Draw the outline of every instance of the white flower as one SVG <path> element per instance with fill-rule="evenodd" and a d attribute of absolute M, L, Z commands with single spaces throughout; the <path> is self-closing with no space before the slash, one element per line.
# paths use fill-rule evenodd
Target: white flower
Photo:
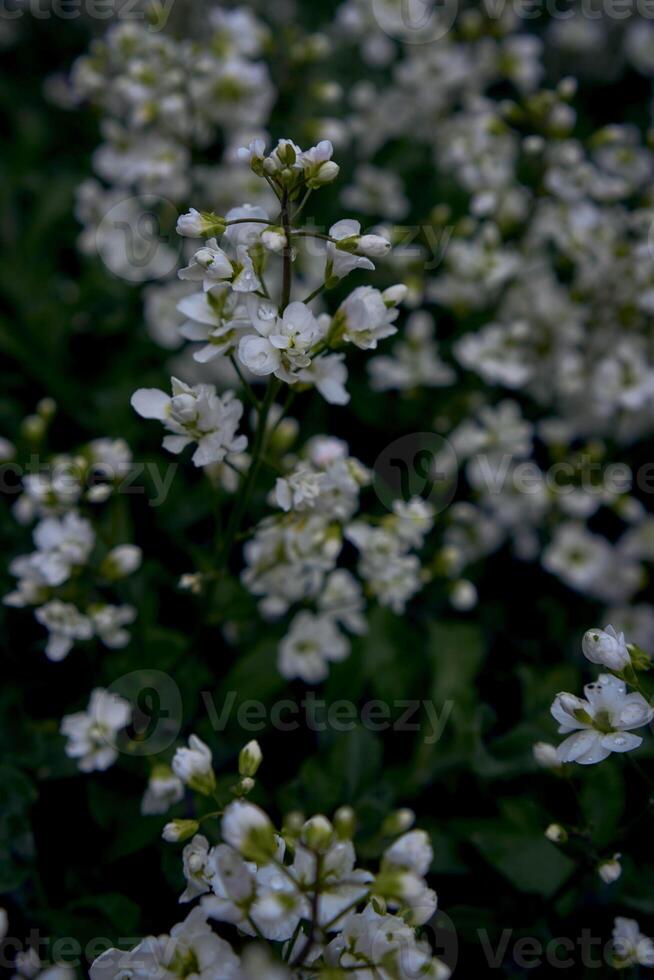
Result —
<path fill-rule="evenodd" d="M 115 547 L 107 554 L 101 565 L 101 572 L 106 578 L 117 579 L 125 577 L 133 573 L 140 567 L 142 560 L 142 550 L 138 547 L 132 544 L 124 544 Z"/>
<path fill-rule="evenodd" d="M 130 722 L 132 711 L 131 705 L 124 698 L 101 688 L 93 689 L 87 710 L 64 716 L 60 726 L 61 733 L 67 737 L 66 755 L 77 760 L 81 771 L 105 770 L 114 763 L 118 756 L 116 745 L 116 734 Z"/>
<path fill-rule="evenodd" d="M 650 967 L 654 966 L 654 942 L 640 932 L 640 928 L 637 921 L 621 917 L 616 917 L 613 932 L 613 952 L 618 968 L 623 969 L 633 966 L 641 965 Z"/>
<path fill-rule="evenodd" d="M 413 871 L 420 876 L 426 875 L 433 860 L 433 851 L 428 836 L 424 830 L 412 830 L 398 838 L 384 853 L 383 862 L 391 866 Z"/>
<path fill-rule="evenodd" d="M 170 935 L 150 936 L 141 941 L 135 948 L 128 952 L 110 948 L 95 960 L 90 969 L 91 980 L 116 980 L 120 978 L 139 980 L 158 977 L 168 980 L 184 980 L 187 976 L 197 980 L 238 980 L 240 975 L 239 960 L 229 944 L 215 933 L 206 921 L 206 913 L 199 905 L 191 911 L 185 920 L 172 928 Z"/>
<path fill-rule="evenodd" d="M 231 209 L 225 216 L 227 223 L 234 220 L 235 224 L 227 225 L 225 236 L 234 247 L 241 246 L 250 246 L 256 244 L 261 238 L 262 229 L 266 227 L 261 221 L 268 221 L 269 217 L 266 211 L 261 207 L 248 204 Z M 250 222 L 243 220 L 248 218 L 257 219 Z"/>
<path fill-rule="evenodd" d="M 607 625 L 605 629 L 592 629 L 587 631 L 583 638 L 582 645 L 583 653 L 590 662 L 601 665 L 615 672 L 622 671 L 630 662 L 630 655 L 626 645 L 624 633 L 617 633 L 613 626 Z"/>
<path fill-rule="evenodd" d="M 241 339 L 238 348 L 238 357 L 242 364 L 256 376 L 265 376 L 275 373 L 281 366 L 281 355 L 265 337 L 250 335 Z"/>
<path fill-rule="evenodd" d="M 184 797 L 184 785 L 180 778 L 174 774 L 168 766 L 160 765 L 155 767 L 150 777 L 141 805 L 141 814 L 146 815 L 156 815 L 164 813 L 173 805 Z"/>
<path fill-rule="evenodd" d="M 322 140 L 315 146 L 306 151 L 300 153 L 299 162 L 302 167 L 307 186 L 314 189 L 332 182 L 337 178 L 340 170 L 339 166 L 331 159 L 333 155 L 333 144 L 328 140 Z"/>
<path fill-rule="evenodd" d="M 344 353 L 334 353 L 315 358 L 309 366 L 298 371 L 297 376 L 300 382 L 313 384 L 328 404 L 344 405 L 349 402 L 350 396 L 345 387 L 348 376 L 347 368 L 344 363 L 345 357 Z"/>
<path fill-rule="evenodd" d="M 324 474 L 315 471 L 306 464 L 300 464 L 289 476 L 277 479 L 274 492 L 275 499 L 278 506 L 286 512 L 293 510 L 304 510 L 312 508 L 320 494 L 321 486 L 324 481 Z"/>
<path fill-rule="evenodd" d="M 557 575 L 567 584 L 576 589 L 595 594 L 599 583 L 609 580 L 614 571 L 612 550 L 608 541 L 604 538 L 591 533 L 583 526 L 572 522 L 568 522 L 557 527 L 552 541 L 544 550 L 542 559 L 543 565 L 547 570 Z"/>
<path fill-rule="evenodd" d="M 211 750 L 200 738 L 193 734 L 189 738 L 188 748 L 182 747 L 177 749 L 172 761 L 172 769 L 174 773 L 185 785 L 204 794 L 212 792 L 215 786 L 215 775 L 213 769 L 213 760 Z"/>
<path fill-rule="evenodd" d="M 328 575 L 318 598 L 318 610 L 327 615 L 344 628 L 357 635 L 365 634 L 367 628 L 366 619 L 362 614 L 365 604 L 360 583 L 347 569 L 336 569 Z"/>
<path fill-rule="evenodd" d="M 198 444 L 192 458 L 195 466 L 204 466 L 214 462 L 221 462 L 228 453 L 242 452 L 247 446 L 247 437 L 235 435 L 243 412 L 243 404 L 229 391 L 222 396 L 217 395 L 215 386 L 202 384 L 190 386 L 172 377 L 172 397 L 157 389 L 138 389 L 131 398 L 132 407 L 144 418 L 161 420 L 172 434 L 164 438 L 163 447 L 174 454 L 180 453 L 191 441 Z"/>
<path fill-rule="evenodd" d="M 178 275 L 180 279 L 185 280 L 202 282 L 205 291 L 210 289 L 218 282 L 232 279 L 235 271 L 231 261 L 223 249 L 219 247 L 216 239 L 212 238 L 200 249 L 193 255 L 189 265 L 179 270 Z"/>
<path fill-rule="evenodd" d="M 137 614 L 135 608 L 129 605 L 119 606 L 106 604 L 90 607 L 89 612 L 94 631 L 103 644 L 111 649 L 121 649 L 129 643 L 130 635 L 123 627 L 134 622 Z"/>
<path fill-rule="evenodd" d="M 378 341 L 396 333 L 397 329 L 393 324 L 399 314 L 394 305 L 389 305 L 380 291 L 370 286 L 360 286 L 355 289 L 340 306 L 335 317 L 335 323 L 342 332 L 343 339 L 353 343 L 361 349 L 376 349 Z"/>
<path fill-rule="evenodd" d="M 556 749 L 560 762 L 577 762 L 584 765 L 596 763 L 605 759 L 613 752 L 623 753 L 639 747 L 643 739 L 639 736 L 632 734 L 631 730 L 648 724 L 654 716 L 654 711 L 639 693 L 627 694 L 625 684 L 613 675 L 603 674 L 596 683 L 587 685 L 584 689 L 586 700 L 564 693 L 558 694 L 551 708 L 552 716 L 560 723 L 559 732 L 563 734 L 573 733 Z"/>
<path fill-rule="evenodd" d="M 244 930 L 246 917 L 256 895 L 255 867 L 251 863 L 246 863 L 239 853 L 227 844 L 219 844 L 213 850 L 213 874 L 211 882 L 212 895 L 203 898 L 202 906 L 210 918 L 235 924 Z"/>
<path fill-rule="evenodd" d="M 55 586 L 63 584 L 70 576 L 72 569 L 84 565 L 88 560 L 95 542 L 95 536 L 91 523 L 72 511 L 61 518 L 51 517 L 45 519 L 38 524 L 34 532 L 34 542 L 38 550 L 29 557 L 34 567 L 48 585 Z"/>
<path fill-rule="evenodd" d="M 346 250 L 331 242 L 327 243 L 327 266 L 326 279 L 333 275 L 339 279 L 344 277 L 356 269 L 364 269 L 374 271 L 375 267 L 370 259 L 353 251 Z M 329 234 L 336 242 L 351 243 L 354 249 L 360 236 L 361 225 L 358 221 L 350 219 L 343 219 L 330 227 Z"/>
<path fill-rule="evenodd" d="M 262 168 L 263 162 L 266 152 L 265 140 L 259 138 L 254 140 L 246 147 L 242 147 L 238 149 L 237 154 L 238 158 L 249 163 L 253 170 L 258 173 L 262 173 Z"/>
<path fill-rule="evenodd" d="M 203 342 L 204 346 L 192 356 L 200 363 L 205 363 L 222 354 L 230 353 L 235 349 L 242 334 L 250 325 L 247 309 L 241 294 L 232 290 L 229 285 L 219 284 L 206 291 L 183 297 L 177 305 L 177 310 L 188 319 L 181 325 L 180 332 L 183 337 L 194 342 Z"/>
<path fill-rule="evenodd" d="M 243 338 L 239 344 L 238 355 L 242 363 L 256 375 L 267 375 L 273 373 L 281 380 L 291 383 L 297 379 L 297 369 L 308 367 L 311 362 L 311 350 L 322 337 L 322 328 L 306 304 L 299 302 L 289 303 L 280 318 L 273 304 L 252 297 L 247 301 L 252 323 L 260 337 L 248 336 Z"/>
<path fill-rule="evenodd" d="M 604 861 L 599 864 L 597 870 L 602 881 L 607 884 L 611 884 L 619 879 L 622 873 L 622 867 L 620 862 L 621 854 L 615 853 L 612 858 Z"/>
<path fill-rule="evenodd" d="M 91 619 L 83 614 L 71 603 L 67 603 L 54 599 L 34 611 L 35 619 L 48 630 L 49 634 L 46 650 L 46 655 L 50 660 L 59 661 L 66 657 L 76 640 L 89 640 L 93 634 L 93 625 Z"/>
<path fill-rule="evenodd" d="M 328 677 L 328 663 L 344 660 L 350 652 L 350 645 L 346 638 L 338 629 L 330 617 L 323 615 L 316 615 L 303 610 L 295 616 L 290 625 L 289 631 L 282 641 L 279 648 L 278 665 L 281 675 L 289 679 L 298 677 L 308 683 L 316 683 Z"/>
<path fill-rule="evenodd" d="M 187 883 L 186 889 L 179 899 L 180 903 L 188 902 L 210 890 L 210 879 L 213 872 L 211 853 L 208 840 L 204 836 L 197 834 L 183 850 L 183 870 Z"/>
<path fill-rule="evenodd" d="M 273 826 L 265 812 L 255 805 L 237 799 L 226 807 L 221 822 L 221 831 L 223 839 L 245 858 L 260 863 L 270 859 L 275 852 L 275 838 Z"/>

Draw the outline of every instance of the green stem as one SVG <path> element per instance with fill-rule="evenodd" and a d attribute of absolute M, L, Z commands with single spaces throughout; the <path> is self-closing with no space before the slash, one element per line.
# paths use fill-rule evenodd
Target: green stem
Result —
<path fill-rule="evenodd" d="M 280 385 L 279 380 L 270 378 L 263 402 L 260 407 L 258 422 L 253 445 L 252 456 L 252 461 L 244 481 L 237 501 L 230 515 L 220 553 L 220 566 L 228 562 L 234 539 L 240 528 L 242 519 L 247 509 L 255 484 L 262 460 L 262 454 L 266 431 L 266 424 L 269 412 Z"/>
<path fill-rule="evenodd" d="M 314 290 L 302 301 L 304 304 L 308 304 L 310 302 L 319 295 L 326 289 L 326 282 L 324 282 Z"/>
<path fill-rule="evenodd" d="M 312 188 L 308 188 L 305 193 L 293 216 L 293 220 L 296 220 L 299 216 L 304 208 L 312 192 Z"/>
<path fill-rule="evenodd" d="M 229 355 L 231 363 L 235 370 L 249 400 L 257 410 L 260 410 L 261 404 L 259 400 L 256 396 L 250 384 L 245 377 L 233 353 Z"/>
<path fill-rule="evenodd" d="M 248 217 L 248 218 L 231 219 L 226 221 L 226 226 L 228 227 L 232 225 L 250 223 L 258 223 L 268 225 L 271 223 L 268 219 L 264 219 L 252 218 Z"/>
<path fill-rule="evenodd" d="M 317 232 L 309 231 L 293 231 L 292 234 L 295 237 L 305 237 L 314 238 L 330 242 L 335 244 L 337 240 L 331 236 L 327 234 Z"/>
<path fill-rule="evenodd" d="M 322 867 L 322 858 L 320 854 L 315 854 L 316 866 L 315 880 L 312 901 L 311 918 L 306 940 L 298 955 L 290 966 L 294 969 L 299 968 L 304 962 L 309 954 L 314 940 L 314 936 L 318 925 L 320 892 L 320 883 Z"/>

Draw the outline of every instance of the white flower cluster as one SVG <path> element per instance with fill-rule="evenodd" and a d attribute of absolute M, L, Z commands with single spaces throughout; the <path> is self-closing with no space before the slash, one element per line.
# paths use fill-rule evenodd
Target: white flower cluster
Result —
<path fill-rule="evenodd" d="M 419 200 L 421 237 L 392 252 L 414 307 L 437 306 L 438 348 L 423 310 L 391 354 L 370 363 L 372 387 L 382 391 L 396 388 L 420 398 L 419 390 L 448 384 L 474 387 L 434 419 L 436 431 L 457 444 L 507 392 L 532 429 L 533 446 L 511 445 L 507 426 L 502 458 L 482 470 L 473 457 L 490 455 L 487 443 L 459 454 L 472 488 L 469 500 L 444 514 L 445 548 L 437 563 L 453 578 L 509 540 L 520 559 L 537 560 L 571 587 L 614 607 L 630 605 L 653 573 L 645 539 L 645 511 L 632 494 L 634 474 L 626 473 L 624 490 L 598 487 L 591 474 L 614 464 L 617 450 L 649 435 L 654 427 L 654 351 L 651 326 L 654 267 L 650 181 L 654 160 L 649 134 L 630 124 L 609 125 L 577 138 L 574 79 L 565 76 L 554 89 L 539 88 L 545 73 L 543 39 L 527 33 L 531 24 L 507 13 L 499 19 L 466 10 L 458 30 L 440 21 L 437 11 L 409 22 L 391 1 L 371 7 L 359 0 L 346 0 L 339 9 L 334 33 L 340 45 L 357 44 L 364 61 L 389 68 L 349 87 L 350 114 L 344 123 L 356 155 L 354 182 L 344 190 L 343 201 L 390 224 L 402 216 L 401 189 L 391 188 L 376 160 L 402 140 L 431 154 L 436 178 L 456 189 L 451 205 Z M 651 76 L 652 25 L 635 11 L 619 24 L 598 10 L 592 24 L 579 10 L 567 25 L 553 19 L 545 42 L 576 74 L 602 77 L 601 63 L 621 72 L 628 63 Z M 609 508 L 624 522 L 624 535 L 611 543 L 585 526 L 601 508 Z M 439 42 L 399 44 L 408 31 L 415 42 L 423 30 Z M 515 488 L 524 462 L 530 466 L 530 488 Z M 410 186 L 411 170 L 398 166 L 405 187 Z M 508 85 L 514 90 L 508 100 L 495 95 Z M 610 52 L 624 52 L 619 67 Z"/>
<path fill-rule="evenodd" d="M 117 492 L 132 463 L 131 453 L 125 441 L 101 438 L 92 441 L 73 456 L 58 455 L 50 459 L 42 471 L 25 475 L 22 482 L 23 491 L 14 507 L 14 514 L 22 524 L 38 521 L 33 531 L 34 552 L 14 557 L 8 569 L 17 579 L 16 588 L 2 598 L 5 605 L 18 608 L 33 607 L 36 620 L 49 632 L 45 656 L 54 661 L 65 659 L 76 641 L 87 641 L 95 637 L 110 650 L 124 647 L 129 641 L 129 634 L 125 627 L 134 621 L 137 612 L 133 606 L 106 602 L 106 591 L 139 568 L 142 557 L 140 548 L 128 542 L 108 546 L 96 531 L 96 508 Z"/>
<path fill-rule="evenodd" d="M 399 284 L 383 291 L 359 285 L 342 301 L 334 314 L 313 315 L 309 302 L 293 299 L 293 276 L 297 250 L 305 238 L 318 243 L 323 264 L 322 281 L 311 295 L 316 296 L 356 269 L 375 269 L 371 258 L 385 255 L 391 244 L 379 234 L 361 234 L 360 223 L 344 219 L 332 225 L 327 236 L 295 223 L 309 195 L 338 175 L 331 142 L 325 140 L 305 151 L 290 140 L 280 140 L 270 154 L 259 139 L 241 152 L 254 172 L 275 190 L 280 214 L 274 217 L 262 207 L 247 204 L 232 209 L 224 216 L 192 209 L 179 218 L 177 228 L 182 237 L 206 239 L 179 274 L 184 283 L 196 283 L 199 291 L 184 295 L 177 304 L 183 337 L 203 344 L 194 356 L 199 363 L 230 358 L 246 396 L 255 404 L 255 435 L 246 455 L 247 439 L 236 432 L 244 408 L 231 390 L 219 397 L 213 386 L 172 381 L 172 398 L 157 389 L 138 389 L 131 403 L 140 416 L 161 420 L 170 434 L 163 439 L 166 450 L 179 452 L 191 442 L 197 443 L 193 463 L 208 468 L 208 476 L 232 493 L 237 487 L 230 473 L 241 475 L 241 488 L 249 488 L 251 474 L 256 475 L 264 448 L 285 421 L 283 409 L 273 400 L 282 382 L 290 386 L 293 395 L 314 386 L 329 404 L 347 403 L 345 354 L 339 349 L 349 344 L 368 351 L 396 332 L 397 307 L 407 291 Z M 279 647 L 278 666 L 283 676 L 313 683 L 326 679 L 329 663 L 345 659 L 351 648 L 344 630 L 358 635 L 365 630 L 363 590 L 354 575 L 337 565 L 346 539 L 360 551 L 359 573 L 370 597 L 400 613 L 425 580 L 417 554 L 433 524 L 432 509 L 418 500 L 397 504 L 393 513 L 376 523 L 358 514 L 360 489 L 369 482 L 369 474 L 341 440 L 314 436 L 297 457 L 285 457 L 270 502 L 282 512 L 262 519 L 244 548 L 243 584 L 259 598 L 262 615 L 275 618 L 302 604 Z M 248 379 L 269 378 L 264 402 L 255 397 Z M 183 582 L 195 588 L 192 575 Z M 278 263 L 274 277 L 269 262 Z"/>
<path fill-rule="evenodd" d="M 327 678 L 329 663 L 346 659 L 351 645 L 342 630 L 358 635 L 366 631 L 364 592 L 357 578 L 345 568 L 337 567 L 346 540 L 353 543 L 360 553 L 358 572 L 368 595 L 399 614 L 424 582 L 421 564 L 413 549 L 419 549 L 433 523 L 431 508 L 416 498 L 408 504 L 396 503 L 395 512 L 377 522 L 358 514 L 360 489 L 369 482 L 369 474 L 359 461 L 349 455 L 346 443 L 326 436 L 310 439 L 301 458 L 286 477 L 278 477 L 272 498 L 283 513 L 263 518 L 244 548 L 246 567 L 241 578 L 249 590 L 260 599 L 261 614 L 271 619 L 285 614 L 292 605 L 314 603 L 315 612 L 304 608 L 295 614 L 279 647 L 278 666 L 283 676 L 316 683 Z"/>
<path fill-rule="evenodd" d="M 328 235 L 293 226 L 289 202 L 335 180 L 340 168 L 332 159 L 333 145 L 325 140 L 305 152 L 289 140 L 281 140 L 268 156 L 260 139 L 242 151 L 252 170 L 274 186 L 282 206 L 280 214 L 273 217 L 267 209 L 247 204 L 229 210 L 224 217 L 193 209 L 179 218 L 177 229 L 185 237 L 203 237 L 207 240 L 178 275 L 183 281 L 201 283 L 202 291 L 181 297 L 176 308 L 183 318 L 179 331 L 184 338 L 203 344 L 193 355 L 200 364 L 225 356 L 235 357 L 242 367 L 257 378 L 272 376 L 289 385 L 315 386 L 328 402 L 343 405 L 350 399 L 345 387 L 347 372 L 339 348 L 351 343 L 362 349 L 375 349 L 379 341 L 396 332 L 397 306 L 407 291 L 399 284 L 383 292 L 368 286 L 358 287 L 343 301 L 334 316 L 313 314 L 308 302 L 288 296 L 280 303 L 278 282 L 266 277 L 270 257 L 282 254 L 293 263 L 297 257 L 297 248 L 307 239 L 324 246 L 324 274 L 316 294 L 357 269 L 375 270 L 372 258 L 386 255 L 391 242 L 377 234 L 362 234 L 359 222 L 345 219 L 331 225 Z"/>
<path fill-rule="evenodd" d="M 172 397 L 157 389 L 138 389 L 132 397 L 131 403 L 136 412 L 144 418 L 160 420 L 171 434 L 166 436 L 163 441 L 164 448 L 173 454 L 179 454 L 192 442 L 198 443 L 192 458 L 194 465 L 200 467 L 222 462 L 229 454 L 241 453 L 247 446 L 247 437 L 236 434 L 243 411 L 243 406 L 230 391 L 221 397 L 217 394 L 214 386 L 204 384 L 190 386 L 175 378 L 171 378 Z"/>
<path fill-rule="evenodd" d="M 451 973 L 414 931 L 433 917 L 438 899 L 425 880 L 434 855 L 426 832 L 408 829 L 412 821 L 402 820 L 402 832 L 387 845 L 376 873 L 358 867 L 354 844 L 355 812 L 343 806 L 331 821 L 321 814 L 306 820 L 299 814 L 290 814 L 279 832 L 265 811 L 244 799 L 263 758 L 257 742 L 250 742 L 239 756 L 240 785 L 220 816 L 220 843 L 211 846 L 207 837 L 197 832 L 197 820 L 174 820 L 164 828 L 166 840 L 189 840 L 182 853 L 186 885 L 180 903 L 198 902 L 183 921 L 172 928 L 169 935 L 147 938 L 130 951 L 108 950 L 91 967 L 91 980 L 110 980 L 127 975 L 137 980 L 164 968 L 168 977 L 186 977 L 191 972 L 204 980 L 251 980 L 256 977 L 292 980 L 334 975 L 334 971 L 363 976 L 372 970 L 379 978 L 406 980 L 415 975 L 447 980 Z M 194 735 L 187 748 L 177 749 L 172 768 L 186 785 L 205 795 L 213 794 L 216 784 L 210 749 Z M 258 949 L 246 948 L 242 957 L 212 929 L 212 922 L 236 926 L 241 935 L 268 945 Z"/>
<path fill-rule="evenodd" d="M 101 109 L 103 141 L 93 155 L 93 168 L 99 179 L 84 180 L 78 191 L 77 217 L 84 227 L 79 244 L 84 254 L 100 254 L 113 272 L 135 282 L 168 277 L 176 265 L 176 252 L 161 240 L 156 248 L 142 248 L 135 261 L 133 242 L 149 241 L 148 220 L 167 224 L 166 202 L 180 202 L 209 178 L 205 171 L 211 169 L 211 179 L 230 184 L 235 191 L 243 183 L 243 167 L 234 167 L 234 155 L 244 136 L 262 131 L 276 94 L 266 65 L 261 56 L 269 31 L 247 6 L 228 10 L 218 6 L 208 12 L 201 38 L 178 38 L 173 31 L 155 30 L 144 20 L 116 20 L 101 39 L 94 40 L 89 53 L 76 61 L 69 83 L 68 104 L 90 101 Z M 194 154 L 212 144 L 221 134 L 226 144 L 225 159 L 218 167 L 208 168 L 195 162 Z M 169 286 L 156 287 L 165 294 Z"/>

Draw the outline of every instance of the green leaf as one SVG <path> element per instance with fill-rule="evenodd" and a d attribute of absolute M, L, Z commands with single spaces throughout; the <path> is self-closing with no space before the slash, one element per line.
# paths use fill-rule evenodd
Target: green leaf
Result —
<path fill-rule="evenodd" d="M 493 824 L 474 832 L 470 838 L 484 858 L 519 891 L 536 894 L 546 898 L 551 897 L 574 872 L 575 864 L 543 836 L 520 835 L 513 828 Z"/>

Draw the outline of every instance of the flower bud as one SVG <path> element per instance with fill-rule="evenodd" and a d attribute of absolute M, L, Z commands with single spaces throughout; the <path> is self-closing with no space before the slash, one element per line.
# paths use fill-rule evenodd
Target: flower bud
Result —
<path fill-rule="evenodd" d="M 190 788 L 204 795 L 209 795 L 214 792 L 216 783 L 215 776 L 212 766 L 212 754 L 208 746 L 195 735 L 191 735 L 189 739 L 189 748 L 177 748 L 172 761 L 173 772 Z"/>
<path fill-rule="evenodd" d="M 297 155 L 293 144 L 289 141 L 280 140 L 276 152 L 277 157 L 284 167 L 293 167 L 297 160 Z"/>
<path fill-rule="evenodd" d="M 358 241 L 357 248 L 357 254 L 366 256 L 372 258 L 379 258 L 385 256 L 389 251 L 391 247 L 391 243 L 386 239 L 379 235 L 370 234 L 361 236 Z"/>
<path fill-rule="evenodd" d="M 610 884 L 616 881 L 621 877 L 622 871 L 622 867 L 620 861 L 621 857 L 621 853 L 615 853 L 612 859 L 605 860 L 599 864 L 597 870 L 600 877 L 605 884 Z"/>
<path fill-rule="evenodd" d="M 305 822 L 304 814 L 298 811 L 291 811 L 284 817 L 283 833 L 286 838 L 297 839 L 301 832 Z"/>
<path fill-rule="evenodd" d="M 568 839 L 568 835 L 565 829 L 559 824 L 551 823 L 544 832 L 547 839 L 554 843 L 561 844 L 565 843 Z"/>
<path fill-rule="evenodd" d="M 403 284 L 396 284 L 383 291 L 382 296 L 387 307 L 394 307 L 404 300 L 408 293 L 408 288 Z"/>
<path fill-rule="evenodd" d="M 38 415 L 48 422 L 55 414 L 57 410 L 57 403 L 52 397 L 45 397 L 40 399 L 36 406 L 36 410 Z"/>
<path fill-rule="evenodd" d="M 203 237 L 208 238 L 224 234 L 226 225 L 225 220 L 211 212 L 205 213 L 198 212 L 194 207 L 186 213 L 178 217 L 176 229 L 179 236 L 197 238 Z"/>
<path fill-rule="evenodd" d="M 618 634 L 610 624 L 605 630 L 599 629 L 591 629 L 586 632 L 582 641 L 582 649 L 585 656 L 590 662 L 604 666 L 613 671 L 620 672 L 630 663 L 630 657 L 623 632 Z"/>
<path fill-rule="evenodd" d="M 195 820 L 175 819 L 164 826 L 162 833 L 162 840 L 173 843 L 185 841 L 194 835 L 199 830 L 199 823 Z"/>
<path fill-rule="evenodd" d="M 280 253 L 286 248 L 288 243 L 283 228 L 275 226 L 269 226 L 261 233 L 261 242 L 268 251 L 275 253 Z"/>
<path fill-rule="evenodd" d="M 406 807 L 395 811 L 386 818 L 382 826 L 382 834 L 385 836 L 396 836 L 403 833 L 411 828 L 415 821 L 415 813 Z"/>
<path fill-rule="evenodd" d="M 336 812 L 334 816 L 334 826 L 337 837 L 341 840 L 351 840 L 354 834 L 356 825 L 356 816 L 354 810 L 348 806 L 342 806 Z"/>
<path fill-rule="evenodd" d="M 237 800 L 229 804 L 225 810 L 221 825 L 223 839 L 240 853 L 245 859 L 267 864 L 273 856 L 276 850 L 275 834 L 273 826 L 265 812 L 253 804 L 241 800 Z"/>
<path fill-rule="evenodd" d="M 86 499 L 91 503 L 103 503 L 112 495 L 113 491 L 111 484 L 105 483 L 101 483 L 90 487 L 86 494 Z"/>
<path fill-rule="evenodd" d="M 539 742 L 534 744 L 532 751 L 534 759 L 541 768 L 548 769 L 561 768 L 561 763 L 558 757 L 556 747 L 548 743 L 543 742 Z"/>
<path fill-rule="evenodd" d="M 254 788 L 256 784 L 254 779 L 247 777 L 243 777 L 232 789 L 233 794 L 238 797 L 243 797 L 249 794 Z"/>
<path fill-rule="evenodd" d="M 32 414 L 24 418 L 21 425 L 21 431 L 25 438 L 32 441 L 37 441 L 43 438 L 46 430 L 46 424 L 42 416 Z"/>
<path fill-rule="evenodd" d="M 183 590 L 191 592 L 193 594 L 200 594 L 202 590 L 202 584 L 203 578 L 201 573 L 184 573 L 179 580 L 179 588 Z"/>
<path fill-rule="evenodd" d="M 478 593 L 474 584 L 468 580 L 461 579 L 453 583 L 450 593 L 450 601 L 454 609 L 463 612 L 471 610 L 477 605 L 478 597 Z"/>
<path fill-rule="evenodd" d="M 340 166 L 333 161 L 329 160 L 323 162 L 307 181 L 307 186 L 313 189 L 323 186 L 332 182 L 337 178 L 340 171 Z"/>
<path fill-rule="evenodd" d="M 125 544 L 113 548 L 104 559 L 100 566 L 100 572 L 106 579 L 115 580 L 128 576 L 140 567 L 142 559 L 142 552 L 139 547 L 131 544 Z"/>
<path fill-rule="evenodd" d="M 259 768 L 263 758 L 259 743 L 255 740 L 251 740 L 241 751 L 239 757 L 239 775 L 246 777 L 254 777 Z"/>
<path fill-rule="evenodd" d="M 16 449 L 12 443 L 4 437 L 0 437 L 0 462 L 7 462 L 13 459 L 16 454 Z"/>
<path fill-rule="evenodd" d="M 334 833 L 334 828 L 328 819 L 321 815 L 317 815 L 308 820 L 304 825 L 302 832 L 302 842 L 311 850 L 317 852 L 325 852 L 332 842 Z"/>

